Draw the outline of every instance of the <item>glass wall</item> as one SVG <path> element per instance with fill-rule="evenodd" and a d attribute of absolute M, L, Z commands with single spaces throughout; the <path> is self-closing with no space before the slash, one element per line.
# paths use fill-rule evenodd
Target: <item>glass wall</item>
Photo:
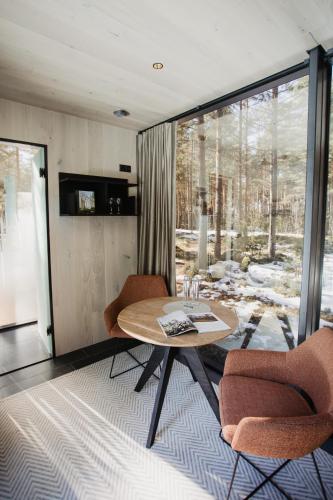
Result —
<path fill-rule="evenodd" d="M 306 76 L 178 125 L 177 144 L 177 191 L 176 248 L 177 290 L 181 293 L 184 274 L 202 276 L 201 296 L 235 308 L 240 320 L 240 329 L 221 344 L 225 348 L 247 347 L 287 350 L 296 345 L 297 338 L 302 266 L 306 172 L 308 82 Z"/>
<path fill-rule="evenodd" d="M 19 143 L 0 141 L 0 373 L 5 373 L 49 358 L 52 354 L 52 335 L 48 334 L 48 329 L 51 324 L 50 293 L 49 281 L 46 188 L 45 176 L 40 174 L 45 167 L 45 154 L 44 147 Z"/>
<path fill-rule="evenodd" d="M 33 208 L 32 185 L 32 171 L 31 162 L 38 149 L 32 146 L 19 146 L 15 144 L 0 142 L 0 272 L 0 327 L 30 322 L 37 320 L 35 242 L 35 226 Z"/>
<path fill-rule="evenodd" d="M 333 86 L 331 81 L 331 101 L 330 120 L 329 143 L 328 181 L 327 190 L 326 220 L 325 231 L 324 254 L 323 264 L 322 283 L 321 310 L 321 326 L 333 326 L 333 125 Z"/>

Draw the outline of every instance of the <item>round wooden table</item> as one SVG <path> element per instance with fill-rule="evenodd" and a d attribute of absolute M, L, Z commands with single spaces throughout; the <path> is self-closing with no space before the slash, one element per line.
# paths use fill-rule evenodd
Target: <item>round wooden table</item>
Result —
<path fill-rule="evenodd" d="M 188 301 L 195 306 L 198 302 L 206 306 L 231 328 L 227 330 L 204 333 L 188 333 L 174 337 L 166 337 L 156 319 L 169 313 L 167 309 L 172 303 L 179 302 L 180 308 L 185 299 L 177 297 L 163 297 L 144 300 L 130 305 L 121 311 L 118 317 L 118 324 L 130 337 L 155 345 L 153 352 L 135 388 L 137 392 L 141 390 L 162 361 L 162 369 L 154 406 L 147 442 L 147 448 L 151 447 L 154 441 L 163 404 L 174 360 L 176 359 L 186 364 L 191 372 L 194 381 L 199 383 L 216 417 L 220 421 L 218 400 L 197 347 L 221 340 L 234 331 L 238 325 L 238 318 L 234 311 L 214 302 L 200 299 L 199 301 Z"/>

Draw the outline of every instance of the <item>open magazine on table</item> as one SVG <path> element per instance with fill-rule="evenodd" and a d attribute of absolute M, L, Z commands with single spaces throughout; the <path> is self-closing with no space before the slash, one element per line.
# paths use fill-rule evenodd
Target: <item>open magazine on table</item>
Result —
<path fill-rule="evenodd" d="M 196 313 L 185 314 L 184 312 L 179 310 L 158 318 L 157 320 L 162 330 L 166 336 L 175 336 L 190 332 L 193 333 L 204 333 L 224 330 L 228 330 L 229 326 L 212 312 Z"/>

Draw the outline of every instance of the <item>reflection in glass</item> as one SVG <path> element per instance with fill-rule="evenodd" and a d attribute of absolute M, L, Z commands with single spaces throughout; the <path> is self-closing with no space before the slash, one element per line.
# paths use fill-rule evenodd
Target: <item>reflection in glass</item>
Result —
<path fill-rule="evenodd" d="M 45 178 L 41 174 L 45 166 L 44 148 L 25 144 L 0 141 L 0 325 L 1 329 L 0 364 L 0 371 L 7 371 L 18 368 L 24 364 L 29 364 L 48 358 L 52 351 L 52 337 L 46 332 L 51 323 L 50 314 L 49 276 L 47 237 Z M 32 329 L 22 329 L 13 334 L 11 341 L 7 343 L 3 328 L 25 324 L 33 321 Z M 27 357 L 17 356 L 20 350 L 25 351 Z"/>
<path fill-rule="evenodd" d="M 184 274 L 202 276 L 200 295 L 237 309 L 242 324 L 239 331 L 222 344 L 225 348 L 245 347 L 287 350 L 296 345 L 302 270 L 306 168 L 308 78 L 304 77 L 178 125 L 177 146 L 177 160 L 176 262 L 178 291 L 181 291 Z"/>
<path fill-rule="evenodd" d="M 35 229 L 32 193 L 32 171 L 31 162 L 38 149 L 30 146 L 22 147 L 8 143 L 0 143 L 0 254 L 1 258 L 0 265 L 0 327 L 37 320 L 35 247 Z"/>
<path fill-rule="evenodd" d="M 327 188 L 326 224 L 325 229 L 324 258 L 323 262 L 322 285 L 321 308 L 321 326 L 333 326 L 333 128 L 332 124 L 333 120 L 333 107 L 332 103 L 333 95 L 333 87 L 331 83 L 331 105 L 330 120 L 329 143 L 328 181 Z"/>

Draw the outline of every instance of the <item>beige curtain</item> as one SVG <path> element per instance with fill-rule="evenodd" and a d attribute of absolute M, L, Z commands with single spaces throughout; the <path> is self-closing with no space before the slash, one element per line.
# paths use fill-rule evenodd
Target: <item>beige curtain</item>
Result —
<path fill-rule="evenodd" d="M 138 165 L 139 187 L 139 236 L 138 259 L 138 274 L 158 274 L 164 276 L 171 294 L 175 294 L 175 176 L 176 123 L 166 123 L 149 129 L 138 136 Z"/>

